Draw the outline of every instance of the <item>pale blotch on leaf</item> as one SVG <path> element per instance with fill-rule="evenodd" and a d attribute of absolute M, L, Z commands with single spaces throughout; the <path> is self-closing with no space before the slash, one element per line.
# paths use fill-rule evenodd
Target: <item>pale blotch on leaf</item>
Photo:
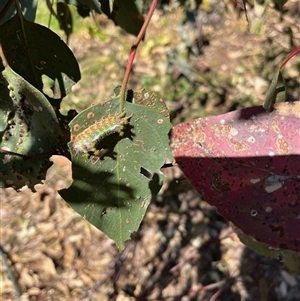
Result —
<path fill-rule="evenodd" d="M 267 208 L 266 206 L 265 212 L 270 213 L 271 213 L 273 209 L 271 208 L 273 207 L 268 206 Z"/>
<path fill-rule="evenodd" d="M 290 150 L 288 143 L 283 139 L 277 139 L 276 142 L 277 149 L 280 155 L 281 154 L 289 154 Z"/>
<path fill-rule="evenodd" d="M 268 153 L 269 157 L 274 157 L 275 153 L 272 151 L 271 151 Z"/>
<path fill-rule="evenodd" d="M 87 115 L 87 119 L 95 118 L 93 117 L 95 116 L 93 112 L 88 112 Z"/>
<path fill-rule="evenodd" d="M 258 215 L 258 212 L 255 210 L 251 210 L 250 214 L 253 218 L 254 217 Z"/>
<path fill-rule="evenodd" d="M 234 128 L 231 128 L 230 131 L 230 135 L 235 136 L 238 134 L 238 130 Z"/>
<path fill-rule="evenodd" d="M 242 141 L 234 140 L 235 139 L 231 139 L 229 140 L 231 145 L 232 145 L 235 152 L 244 151 L 250 148 L 249 147 L 249 146 Z"/>
<path fill-rule="evenodd" d="M 78 124 L 76 124 L 73 126 L 73 130 L 76 131 L 80 130 L 80 125 Z"/>
<path fill-rule="evenodd" d="M 274 182 L 271 184 L 266 186 L 265 188 L 266 192 L 271 193 L 281 188 L 284 185 L 280 182 Z"/>
<path fill-rule="evenodd" d="M 251 143 L 255 143 L 256 139 L 255 141 L 255 138 L 252 136 L 248 138 L 247 141 L 247 142 Z"/>
<path fill-rule="evenodd" d="M 261 181 L 261 179 L 259 178 L 254 178 L 250 179 L 250 182 L 253 184 L 255 184 Z"/>

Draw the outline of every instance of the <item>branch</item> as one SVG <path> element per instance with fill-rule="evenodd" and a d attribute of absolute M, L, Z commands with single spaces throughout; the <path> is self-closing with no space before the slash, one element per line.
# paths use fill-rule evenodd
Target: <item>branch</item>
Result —
<path fill-rule="evenodd" d="M 135 41 L 131 47 L 131 48 L 124 77 L 121 89 L 120 96 L 121 102 L 120 111 L 123 112 L 126 96 L 127 85 L 128 83 L 130 74 L 137 49 L 142 39 L 145 35 L 146 30 L 149 24 L 157 4 L 158 0 L 153 0 L 150 8 L 144 23 Z"/>

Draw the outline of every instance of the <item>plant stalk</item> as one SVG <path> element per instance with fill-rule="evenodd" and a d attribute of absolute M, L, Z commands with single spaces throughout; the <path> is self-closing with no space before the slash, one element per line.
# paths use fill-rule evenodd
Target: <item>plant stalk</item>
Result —
<path fill-rule="evenodd" d="M 153 0 L 150 8 L 143 25 L 135 41 L 131 47 L 129 57 L 127 64 L 126 69 L 123 80 L 120 95 L 120 112 L 123 112 L 126 98 L 126 92 L 130 74 L 137 49 L 142 39 L 145 35 L 146 30 L 149 24 L 157 4 L 158 0 Z"/>

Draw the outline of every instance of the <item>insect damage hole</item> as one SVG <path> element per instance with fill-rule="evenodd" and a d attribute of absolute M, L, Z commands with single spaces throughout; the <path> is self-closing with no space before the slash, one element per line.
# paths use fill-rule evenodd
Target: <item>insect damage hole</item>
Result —
<path fill-rule="evenodd" d="M 54 86 L 54 82 L 51 78 L 44 74 L 43 73 L 42 78 L 43 88 L 42 88 L 44 95 L 45 93 L 48 97 L 53 98 L 54 96 L 53 88 Z"/>
<path fill-rule="evenodd" d="M 147 179 L 152 180 L 153 176 L 153 174 L 149 171 L 146 169 L 142 167 L 140 169 L 140 174 L 141 174 L 147 178 Z"/>

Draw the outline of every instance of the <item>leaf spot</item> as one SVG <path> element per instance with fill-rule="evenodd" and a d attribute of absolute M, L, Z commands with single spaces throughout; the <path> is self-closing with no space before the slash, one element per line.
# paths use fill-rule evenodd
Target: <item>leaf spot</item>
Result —
<path fill-rule="evenodd" d="M 272 151 L 271 151 L 268 153 L 269 157 L 274 157 L 275 153 Z"/>
<path fill-rule="evenodd" d="M 99 161 L 100 157 L 100 153 L 99 151 L 99 155 L 92 156 L 91 158 L 91 162 L 93 165 L 97 163 Z"/>
<path fill-rule="evenodd" d="M 281 188 L 283 184 L 280 182 L 274 182 L 266 186 L 265 187 L 266 192 L 271 193 Z"/>
<path fill-rule="evenodd" d="M 276 133 L 280 133 L 280 129 L 278 125 L 278 121 L 276 120 L 275 119 L 272 123 L 272 128 Z"/>
<path fill-rule="evenodd" d="M 73 130 L 76 131 L 80 130 L 80 125 L 78 124 L 76 124 L 73 126 Z"/>
<path fill-rule="evenodd" d="M 95 116 L 93 112 L 88 112 L 87 115 L 87 119 L 90 119 L 94 117 Z"/>
<path fill-rule="evenodd" d="M 265 212 L 270 213 L 272 212 L 273 208 L 269 206 L 267 208 L 266 206 Z"/>
<path fill-rule="evenodd" d="M 255 184 L 261 181 L 261 179 L 259 178 L 254 178 L 250 179 L 250 182 L 253 184 Z"/>
<path fill-rule="evenodd" d="M 250 214 L 253 218 L 254 217 L 258 215 L 258 212 L 255 210 L 251 210 Z"/>
<path fill-rule="evenodd" d="M 212 128 L 213 131 L 216 137 L 225 136 L 230 136 L 231 132 L 232 126 L 228 124 L 224 124 L 220 125 L 214 125 Z"/>
<path fill-rule="evenodd" d="M 249 146 L 242 141 L 238 141 L 231 138 L 229 141 L 230 141 L 231 145 L 232 145 L 235 152 L 244 151 L 250 148 L 249 147 Z"/>
<path fill-rule="evenodd" d="M 278 152 L 281 154 L 289 154 L 290 150 L 288 143 L 283 139 L 280 138 L 276 140 L 276 144 Z"/>
<path fill-rule="evenodd" d="M 235 136 L 238 134 L 238 130 L 234 128 L 231 128 L 230 131 L 230 135 Z"/>
<path fill-rule="evenodd" d="M 253 136 L 251 136 L 246 140 L 250 143 L 255 143 L 256 140 L 255 139 Z"/>

